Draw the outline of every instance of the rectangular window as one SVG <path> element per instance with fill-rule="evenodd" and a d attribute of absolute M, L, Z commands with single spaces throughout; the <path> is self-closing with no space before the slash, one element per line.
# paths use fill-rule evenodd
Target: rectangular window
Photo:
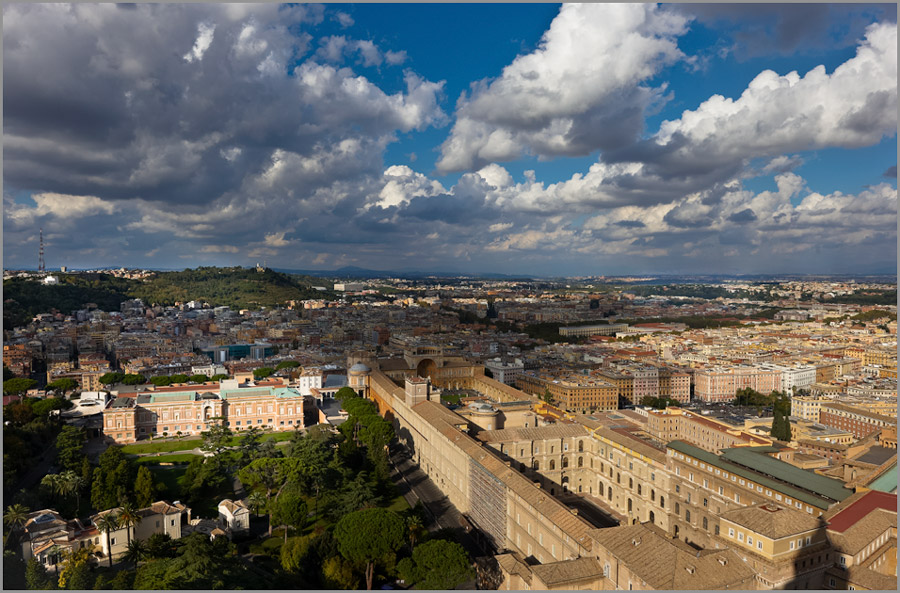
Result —
<path fill-rule="evenodd" d="M 112 546 L 116 545 L 116 538 L 112 537 L 114 538 L 110 538 L 110 545 Z"/>
<path fill-rule="evenodd" d="M 747 544 L 752 546 L 753 542 L 753 541 L 752 537 L 748 535 L 747 540 Z"/>
<path fill-rule="evenodd" d="M 744 536 L 743 532 L 739 532 L 738 535 L 738 540 L 742 542 L 744 541 Z"/>
<path fill-rule="evenodd" d="M 757 548 L 761 550 L 763 546 L 763 544 L 761 540 L 757 540 Z"/>

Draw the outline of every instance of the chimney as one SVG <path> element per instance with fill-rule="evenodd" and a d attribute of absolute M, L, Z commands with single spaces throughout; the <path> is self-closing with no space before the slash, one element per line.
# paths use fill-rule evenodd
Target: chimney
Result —
<path fill-rule="evenodd" d="M 533 483 L 537 488 L 541 488 L 541 482 L 539 481 L 534 481 Z"/>
<path fill-rule="evenodd" d="M 578 514 L 578 509 L 572 508 L 570 510 L 572 514 L 577 516 Z"/>

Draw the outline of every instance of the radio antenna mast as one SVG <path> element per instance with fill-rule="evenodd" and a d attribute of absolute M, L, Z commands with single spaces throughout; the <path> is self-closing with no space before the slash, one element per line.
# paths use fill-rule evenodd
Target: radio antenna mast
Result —
<path fill-rule="evenodd" d="M 44 248 L 42 232 L 42 228 L 40 229 L 39 250 L 39 272 L 42 273 L 45 271 L 44 254 Z"/>

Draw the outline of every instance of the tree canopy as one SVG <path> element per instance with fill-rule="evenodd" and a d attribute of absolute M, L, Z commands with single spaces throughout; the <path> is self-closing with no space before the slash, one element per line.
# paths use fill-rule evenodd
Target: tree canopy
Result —
<path fill-rule="evenodd" d="M 392 563 L 396 553 L 404 545 L 405 539 L 404 521 L 397 513 L 381 508 L 372 508 L 349 513 L 335 525 L 335 535 L 341 555 L 347 560 L 358 567 L 364 569 L 367 589 L 372 589 L 375 565 Z"/>
<path fill-rule="evenodd" d="M 24 393 L 29 390 L 34 388 L 37 384 L 37 381 L 27 378 L 15 377 L 4 381 L 3 388 L 4 395 L 16 395 Z"/>
<path fill-rule="evenodd" d="M 440 590 L 453 589 L 473 577 L 474 572 L 465 549 L 459 544 L 441 539 L 434 539 L 417 546 L 413 550 L 411 558 L 403 559 L 398 565 L 398 570 L 406 582 L 417 589 Z"/>

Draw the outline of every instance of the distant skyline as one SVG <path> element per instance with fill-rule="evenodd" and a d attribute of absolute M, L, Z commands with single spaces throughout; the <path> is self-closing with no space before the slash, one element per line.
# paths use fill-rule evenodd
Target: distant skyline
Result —
<path fill-rule="evenodd" d="M 897 24 L 894 4 L 536 4 L 527 5 L 21 4 L 3 5 L 4 268 L 37 268 L 39 228 L 43 228 L 47 269 L 107 267 L 174 268 L 266 264 L 271 268 L 408 270 L 558 276 L 678 274 L 896 274 L 897 261 Z"/>

